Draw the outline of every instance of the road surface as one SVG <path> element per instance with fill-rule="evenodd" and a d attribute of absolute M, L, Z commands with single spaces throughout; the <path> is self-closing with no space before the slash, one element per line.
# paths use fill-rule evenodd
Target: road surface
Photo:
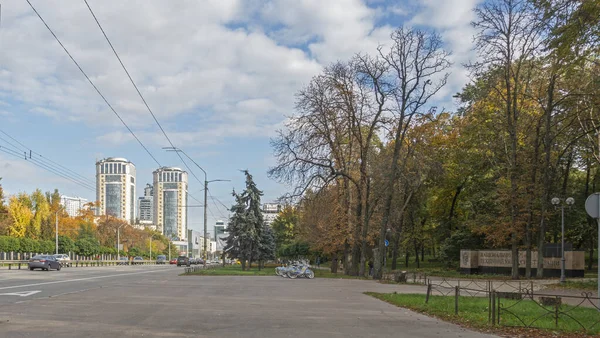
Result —
<path fill-rule="evenodd" d="M 384 292 L 405 291 L 418 287 L 379 284 L 371 281 L 332 279 L 286 279 L 275 276 L 244 277 L 240 276 L 178 276 L 184 269 L 171 266 L 124 266 L 120 267 L 74 268 L 52 271 L 0 270 L 0 337 L 7 337 L 232 337 L 491 337 L 396 307 L 362 293 L 366 291 Z"/>

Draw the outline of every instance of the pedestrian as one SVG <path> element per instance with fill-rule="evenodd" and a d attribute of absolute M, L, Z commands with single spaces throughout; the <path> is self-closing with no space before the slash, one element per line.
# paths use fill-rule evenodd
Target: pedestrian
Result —
<path fill-rule="evenodd" d="M 369 276 L 372 276 L 373 274 L 373 269 L 374 265 L 372 260 L 371 259 L 368 263 L 369 269 Z"/>
<path fill-rule="evenodd" d="M 320 257 L 317 257 L 316 262 L 318 268 L 320 268 Z"/>

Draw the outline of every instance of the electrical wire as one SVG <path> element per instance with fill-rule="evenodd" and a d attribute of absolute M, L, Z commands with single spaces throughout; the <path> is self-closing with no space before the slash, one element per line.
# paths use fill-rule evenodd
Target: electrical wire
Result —
<path fill-rule="evenodd" d="M 41 168 L 76 184 L 82 187 L 90 190 L 95 192 L 95 188 L 77 181 L 72 178 L 65 175 L 53 168 L 50 168 L 45 165 L 44 164 L 32 159 L 27 161 Z M 0 151 L 14 156 L 22 159 L 27 160 L 21 153 L 12 149 L 6 147 L 0 146 Z"/>
<path fill-rule="evenodd" d="M 177 149 L 158 120 L 139 89 L 120 57 L 107 35 L 95 14 L 91 8 L 87 0 L 84 1 L 86 5 L 102 33 L 119 62 L 133 86 L 147 109 L 172 148 Z M 199 182 L 202 184 L 205 183 L 199 179 L 191 169 L 178 151 L 175 151 L 183 164 L 192 176 Z"/>
<path fill-rule="evenodd" d="M 23 151 L 26 151 L 30 153 L 30 159 L 32 158 L 32 154 L 38 155 L 40 162 L 45 162 L 49 166 L 56 166 L 61 169 L 66 171 L 73 176 L 88 184 L 95 185 L 94 181 L 54 161 L 46 157 L 41 154 L 34 151 L 4 131 L 0 129 L 0 132 L 21 146 L 21 149 L 10 142 L 0 137 L 0 140 L 2 140 L 16 149 Z"/>
<path fill-rule="evenodd" d="M 49 26 L 32 4 L 30 0 L 26 0 L 29 5 L 52 35 L 55 39 L 58 42 L 65 52 L 92 86 L 101 97 L 106 104 L 137 141 L 153 160 L 157 163 L 159 167 L 161 166 L 157 159 L 153 155 L 121 117 L 108 101 L 105 97 L 92 81 L 76 60 L 74 58 Z"/>
<path fill-rule="evenodd" d="M 11 149 L 4 146 L 4 149 L 6 149 L 5 153 L 11 152 L 10 154 L 18 157 L 25 160 L 33 163 L 61 177 L 68 179 L 73 182 L 88 189 L 91 189 L 95 191 L 95 184 L 91 184 L 75 177 L 70 177 L 61 173 L 60 170 L 42 161 L 40 161 L 36 158 L 28 157 L 27 152 L 23 152 L 18 148 L 11 143 L 0 137 L 0 141 L 1 140 L 11 145 L 15 149 Z"/>

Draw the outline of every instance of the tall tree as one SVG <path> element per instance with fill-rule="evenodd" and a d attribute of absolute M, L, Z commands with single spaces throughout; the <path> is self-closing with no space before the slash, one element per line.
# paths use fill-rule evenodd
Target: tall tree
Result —
<path fill-rule="evenodd" d="M 22 193 L 17 196 L 13 196 L 9 199 L 8 210 L 9 216 L 11 220 L 8 230 L 9 235 L 14 237 L 21 238 L 25 237 L 26 235 L 27 228 L 29 225 L 33 216 L 31 209 L 27 204 L 26 200 L 29 197 L 24 193 Z"/>
<path fill-rule="evenodd" d="M 242 262 L 242 269 L 246 270 L 246 260 L 251 268 L 253 259 L 260 259 L 260 243 L 264 225 L 264 221 L 262 215 L 260 198 L 263 193 L 257 187 L 252 177 L 248 171 L 244 171 L 246 178 L 246 188 L 241 194 L 233 193 L 237 203 L 231 208 L 233 215 L 230 219 L 228 229 L 229 233 L 224 250 L 232 258 L 239 258 Z"/>
<path fill-rule="evenodd" d="M 392 213 L 392 204 L 394 197 L 394 188 L 401 171 L 401 152 L 405 144 L 406 135 L 414 116 L 422 112 L 428 102 L 446 83 L 449 75 L 446 71 L 451 65 L 448 59 L 449 53 L 443 49 L 441 39 L 439 35 L 410 28 L 399 28 L 391 35 L 392 43 L 389 49 L 380 48 L 379 53 L 391 70 L 393 77 L 385 77 L 380 81 L 393 81 L 394 94 L 390 108 L 394 116 L 387 128 L 391 131 L 389 139 L 393 146 L 392 154 L 385 170 L 382 219 L 379 231 L 379 252 L 383 253 L 385 249 L 385 240 L 390 224 L 390 217 Z M 380 268 L 374 271 L 373 278 L 381 279 L 383 270 Z M 376 267 L 382 267 L 384 262 L 384 256 L 380 254 L 379 261 Z"/>
<path fill-rule="evenodd" d="M 528 0 L 494 0 L 485 2 L 476 8 L 475 13 L 477 18 L 472 24 L 477 31 L 475 38 L 476 48 L 482 61 L 472 66 L 475 74 L 487 73 L 490 69 L 497 71 L 498 77 L 493 79 L 489 84 L 501 99 L 505 116 L 504 131 L 508 135 L 507 139 L 506 168 L 509 178 L 510 192 L 507 200 L 509 208 L 512 258 L 512 277 L 516 280 L 519 276 L 518 266 L 519 224 L 519 207 L 518 203 L 519 187 L 519 125 L 523 100 L 530 72 L 529 63 L 538 49 L 540 41 L 539 37 L 542 29 L 542 25 L 539 14 Z"/>

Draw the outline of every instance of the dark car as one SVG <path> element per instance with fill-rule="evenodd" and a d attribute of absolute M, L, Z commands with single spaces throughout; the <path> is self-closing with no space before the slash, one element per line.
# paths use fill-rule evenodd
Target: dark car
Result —
<path fill-rule="evenodd" d="M 167 260 L 166 256 L 164 255 L 158 255 L 157 257 L 156 264 L 166 264 Z"/>
<path fill-rule="evenodd" d="M 28 260 L 28 264 L 29 270 L 33 270 L 37 268 L 47 271 L 51 269 L 55 269 L 60 272 L 61 268 L 61 264 L 54 256 L 50 255 L 37 255 Z"/>
<path fill-rule="evenodd" d="M 189 267 L 191 265 L 190 263 L 190 259 L 186 256 L 178 256 L 177 261 L 177 265 L 178 267 L 184 265 Z"/>

